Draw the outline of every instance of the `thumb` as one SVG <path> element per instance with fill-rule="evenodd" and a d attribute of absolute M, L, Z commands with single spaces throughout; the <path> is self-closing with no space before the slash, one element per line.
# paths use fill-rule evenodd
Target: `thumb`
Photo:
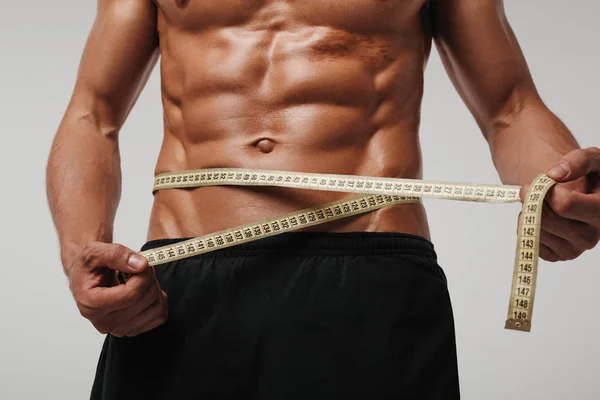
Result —
<path fill-rule="evenodd" d="M 547 175 L 554 180 L 558 182 L 568 182 L 589 174 L 592 172 L 600 172 L 600 149 L 596 148 L 587 148 L 574 150 L 564 155 L 560 161 L 547 172 Z"/>
<path fill-rule="evenodd" d="M 529 182 L 528 184 L 524 184 L 520 189 L 520 193 L 519 194 L 521 202 L 524 202 L 526 197 L 527 192 L 530 186 Z"/>
<path fill-rule="evenodd" d="M 119 244 L 109 243 L 102 243 L 98 242 L 90 246 L 84 258 L 88 267 L 92 268 L 101 266 L 109 268 L 122 273 L 139 273 L 145 270 L 148 266 L 148 260 L 141 254 Z"/>

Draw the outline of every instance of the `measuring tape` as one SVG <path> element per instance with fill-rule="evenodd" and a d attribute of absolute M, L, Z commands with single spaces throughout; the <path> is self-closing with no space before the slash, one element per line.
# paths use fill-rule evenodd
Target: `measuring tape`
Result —
<path fill-rule="evenodd" d="M 141 252 L 148 260 L 150 267 L 193 256 L 307 227 L 316 225 L 398 204 L 419 203 L 422 198 L 431 198 L 492 203 L 510 203 L 519 201 L 520 186 L 473 184 L 376 177 L 264 170 L 216 168 L 158 174 L 155 178 L 153 191 L 168 189 L 229 185 L 242 186 L 274 186 L 361 194 L 361 196 L 341 200 L 240 226 Z M 530 332 L 536 283 L 539 251 L 541 214 L 545 194 L 556 182 L 541 173 L 529 188 L 523 203 L 523 208 L 519 221 L 517 244 L 509 309 L 505 329 Z"/>

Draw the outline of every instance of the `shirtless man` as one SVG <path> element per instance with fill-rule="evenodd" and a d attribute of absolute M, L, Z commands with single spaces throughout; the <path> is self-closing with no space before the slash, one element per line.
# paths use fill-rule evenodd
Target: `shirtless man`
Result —
<path fill-rule="evenodd" d="M 55 139 L 47 168 L 48 197 L 61 244 L 61 259 L 79 310 L 106 338 L 92 392 L 92 399 L 154 399 L 237 398 L 292 399 L 377 398 L 454 399 L 459 397 L 453 318 L 445 280 L 430 242 L 425 211 L 421 204 L 399 205 L 321 226 L 309 232 L 290 233 L 151 268 L 139 252 L 112 243 L 113 223 L 120 195 L 119 131 L 160 55 L 165 138 L 154 173 L 214 167 L 233 167 L 412 178 L 421 178 L 421 157 L 418 134 L 425 65 L 434 41 L 452 80 L 489 142 L 493 159 L 503 183 L 526 186 L 537 173 L 546 171 L 561 184 L 553 189 L 544 210 L 541 257 L 549 261 L 570 260 L 596 245 L 600 236 L 600 149 L 581 149 L 566 127 L 546 108 L 537 93 L 520 49 L 506 19 L 501 0 L 99 0 L 97 16 L 84 52 L 73 96 Z M 170 189 L 155 193 L 146 249 L 343 198 L 346 194 L 256 187 L 209 187 L 190 190 Z M 116 282 L 115 270 L 133 274 L 126 284 Z"/>

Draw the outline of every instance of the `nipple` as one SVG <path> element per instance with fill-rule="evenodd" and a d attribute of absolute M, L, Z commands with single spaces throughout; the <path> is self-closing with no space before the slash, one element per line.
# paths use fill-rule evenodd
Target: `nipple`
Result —
<path fill-rule="evenodd" d="M 174 4 L 175 3 L 177 7 L 182 8 L 186 7 L 188 4 L 190 0 L 174 0 Z"/>
<path fill-rule="evenodd" d="M 260 139 L 254 146 L 260 151 L 266 154 L 272 152 L 274 148 L 274 143 L 272 140 L 266 139 Z"/>

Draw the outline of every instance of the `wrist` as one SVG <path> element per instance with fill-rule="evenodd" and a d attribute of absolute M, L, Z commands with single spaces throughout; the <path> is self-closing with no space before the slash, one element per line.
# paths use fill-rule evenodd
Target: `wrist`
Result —
<path fill-rule="evenodd" d="M 67 242 L 61 243 L 60 252 L 60 256 L 62 265 L 66 276 L 69 277 L 71 272 L 72 266 L 78 254 L 82 249 L 85 245 L 73 242 Z"/>

